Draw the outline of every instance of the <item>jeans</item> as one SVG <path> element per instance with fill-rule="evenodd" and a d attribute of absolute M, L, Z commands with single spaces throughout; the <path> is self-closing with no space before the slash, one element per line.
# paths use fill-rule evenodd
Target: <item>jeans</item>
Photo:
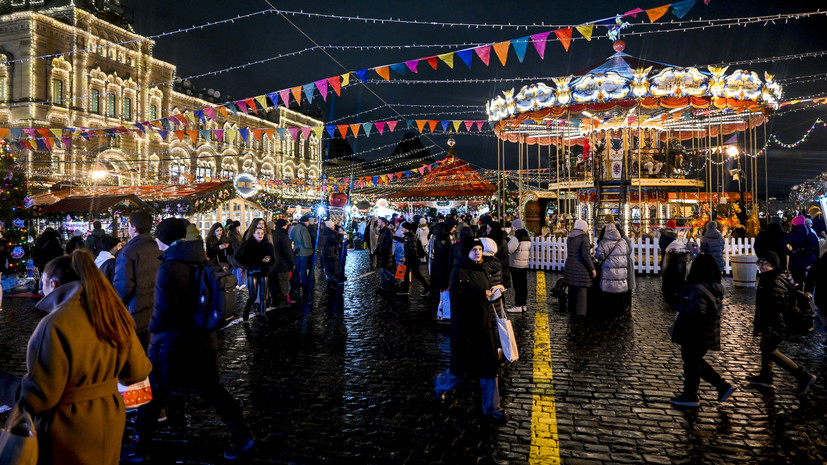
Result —
<path fill-rule="evenodd" d="M 780 367 L 796 377 L 797 379 L 802 377 L 808 373 L 792 360 L 778 350 L 779 345 L 781 340 L 781 336 L 776 336 L 762 335 L 760 343 L 761 353 L 761 370 L 760 375 L 772 378 L 773 374 L 773 369 L 774 363 L 777 363 Z"/>
<path fill-rule="evenodd" d="M 510 268 L 512 281 L 515 291 L 515 306 L 520 307 L 526 305 L 528 296 L 527 281 L 527 269 L 513 267 Z"/>
<path fill-rule="evenodd" d="M 380 287 L 383 291 L 389 289 L 391 285 L 395 283 L 396 280 L 394 271 L 392 271 L 386 268 L 379 268 L 380 282 Z"/>
<path fill-rule="evenodd" d="M 681 356 L 683 361 L 684 377 L 684 395 L 691 398 L 696 398 L 701 378 L 706 381 L 718 389 L 722 389 L 727 383 L 703 358 L 707 351 L 707 347 L 699 344 L 683 344 L 681 347 Z"/>
<path fill-rule="evenodd" d="M 313 258 L 312 254 L 309 256 L 296 256 L 296 266 L 299 277 L 300 282 L 305 291 L 309 290 L 311 283 L 313 270 L 311 269 Z"/>
<path fill-rule="evenodd" d="M 481 389 L 482 407 L 483 414 L 489 415 L 494 411 L 500 409 L 500 402 L 498 388 L 498 381 L 496 377 L 493 378 L 479 378 L 479 381 Z M 453 375 L 449 370 L 445 370 L 434 379 L 434 387 L 437 394 L 441 394 L 454 388 L 463 378 Z"/>

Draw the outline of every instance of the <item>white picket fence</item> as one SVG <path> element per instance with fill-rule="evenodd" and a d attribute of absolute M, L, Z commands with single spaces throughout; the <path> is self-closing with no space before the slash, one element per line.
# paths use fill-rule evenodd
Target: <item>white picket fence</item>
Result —
<path fill-rule="evenodd" d="M 531 238 L 532 244 L 529 261 L 529 268 L 540 270 L 562 270 L 564 265 L 567 251 L 566 238 L 558 238 L 554 237 L 544 238 Z M 659 256 L 660 252 L 657 240 L 636 238 L 632 242 L 632 255 L 634 259 L 637 273 L 642 274 L 660 274 Z M 753 254 L 754 238 L 745 239 L 737 238 L 725 238 L 725 244 L 724 257 L 726 274 L 731 274 L 732 270 L 729 257 L 735 255 Z"/>

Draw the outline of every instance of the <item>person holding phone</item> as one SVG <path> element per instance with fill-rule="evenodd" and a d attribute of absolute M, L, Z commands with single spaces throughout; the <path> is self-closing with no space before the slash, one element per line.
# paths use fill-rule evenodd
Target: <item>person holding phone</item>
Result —
<path fill-rule="evenodd" d="M 263 317 L 266 309 L 266 278 L 272 265 L 272 259 L 274 252 L 272 244 L 265 239 L 265 230 L 260 228 L 254 230 L 250 238 L 244 241 L 236 256 L 239 263 L 247 269 L 247 276 L 248 299 L 243 312 L 243 320 L 248 321 L 250 310 L 257 301 L 259 306 L 259 315 Z"/>

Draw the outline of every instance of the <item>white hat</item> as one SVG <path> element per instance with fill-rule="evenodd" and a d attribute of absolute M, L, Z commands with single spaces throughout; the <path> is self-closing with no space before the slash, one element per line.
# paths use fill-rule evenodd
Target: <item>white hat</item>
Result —
<path fill-rule="evenodd" d="M 419 224 L 425 225 L 426 223 L 427 225 L 427 220 L 423 217 L 421 218 L 420 219 Z"/>
<path fill-rule="evenodd" d="M 524 226 L 522 220 L 518 218 L 513 221 L 512 224 L 513 229 L 516 230 L 523 229 Z"/>
<path fill-rule="evenodd" d="M 80 229 L 75 229 L 73 232 L 73 236 L 80 237 L 78 236 L 83 236 L 85 233 L 85 231 L 86 230 L 78 228 Z"/>
<path fill-rule="evenodd" d="M 483 255 L 488 256 L 493 256 L 497 252 L 498 248 L 496 243 L 493 239 L 486 237 L 480 238 L 483 245 Z"/>
<path fill-rule="evenodd" d="M 585 220 L 581 219 L 579 219 L 575 221 L 574 225 L 574 229 L 578 229 L 584 231 L 588 231 L 588 224 Z"/>
<path fill-rule="evenodd" d="M 334 227 L 334 223 L 332 220 L 328 220 L 324 223 L 327 228 L 333 229 Z"/>

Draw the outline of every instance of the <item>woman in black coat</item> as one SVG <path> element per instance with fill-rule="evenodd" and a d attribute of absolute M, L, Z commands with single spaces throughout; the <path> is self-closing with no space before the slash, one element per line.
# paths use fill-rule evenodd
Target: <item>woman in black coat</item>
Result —
<path fill-rule="evenodd" d="M 490 285 L 487 273 L 482 263 L 483 251 L 482 243 L 479 239 L 471 237 L 465 239 L 462 244 L 463 260 L 452 270 L 449 288 L 451 304 L 451 355 L 450 368 L 439 375 L 434 379 L 435 395 L 439 400 L 464 377 L 479 378 L 481 387 L 483 413 L 499 421 L 507 419 L 499 404 L 499 396 L 497 382 L 498 354 L 493 325 L 494 317 L 489 299 L 495 290 Z M 494 286 L 502 292 L 503 286 Z"/>
<path fill-rule="evenodd" d="M 590 251 L 590 241 L 588 233 L 588 223 L 584 220 L 578 219 L 575 224 L 567 239 L 567 253 L 564 268 L 564 281 L 569 288 L 569 311 L 576 316 L 585 317 L 587 312 L 587 301 L 588 289 L 592 284 L 592 279 L 596 276 L 596 272 Z"/>
<path fill-rule="evenodd" d="M 265 240 L 265 230 L 260 228 L 254 230 L 251 237 L 243 242 L 241 247 L 235 256 L 239 263 L 247 269 L 247 279 L 248 299 L 243 312 L 243 320 L 248 320 L 251 307 L 258 299 L 259 305 L 259 315 L 263 317 L 265 313 L 266 295 L 267 289 L 266 278 L 271 266 L 274 253 L 272 244 Z"/>
<path fill-rule="evenodd" d="M 703 358 L 708 350 L 720 351 L 720 328 L 723 305 L 724 287 L 721 283 L 721 272 L 716 259 L 711 254 L 702 254 L 695 259 L 687 279 L 687 284 L 681 292 L 676 306 L 678 314 L 672 329 L 671 341 L 681 345 L 684 374 L 684 388 L 682 394 L 671 399 L 674 405 L 690 407 L 699 407 L 698 390 L 701 378 L 713 385 L 718 391 L 718 403 L 726 401 L 736 389 L 734 385 L 724 380 Z"/>
<path fill-rule="evenodd" d="M 233 251 L 229 239 L 221 223 L 214 223 L 209 232 L 206 239 L 206 252 L 208 260 L 211 264 L 216 264 L 228 269 L 230 268 L 229 256 L 231 258 Z"/>

